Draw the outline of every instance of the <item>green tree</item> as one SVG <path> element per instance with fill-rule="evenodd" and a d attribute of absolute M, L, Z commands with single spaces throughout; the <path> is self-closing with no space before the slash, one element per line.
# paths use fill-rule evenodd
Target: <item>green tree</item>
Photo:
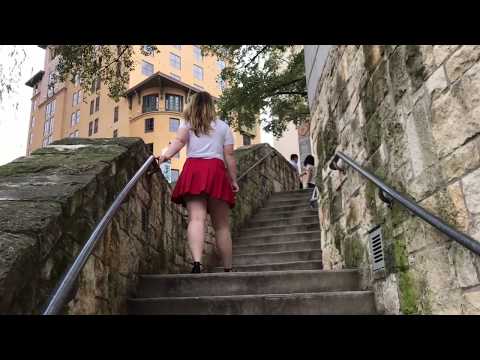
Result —
<path fill-rule="evenodd" d="M 219 76 L 227 85 L 218 103 L 222 117 L 227 119 L 235 129 L 252 128 L 255 123 L 264 123 L 264 129 L 277 137 L 282 135 L 289 122 L 299 125 L 309 117 L 308 111 L 303 49 L 294 45 L 207 45 L 202 47 L 203 55 L 212 54 L 223 60 L 225 65 Z M 51 45 L 54 57 L 58 57 L 58 64 L 52 79 L 52 86 L 55 82 L 74 81 L 77 75 L 85 94 L 91 94 L 95 89 L 95 83 L 100 80 L 108 87 L 110 96 L 116 100 L 123 96 L 127 89 L 130 72 L 136 67 L 133 58 L 134 51 L 139 51 L 145 55 L 154 55 L 160 51 L 156 45 Z M 9 80 L 4 78 L 0 67 L 0 97 L 2 88 L 10 90 Z M 272 115 L 268 120 L 265 116 L 269 111 Z"/>
<path fill-rule="evenodd" d="M 265 131 L 273 133 L 275 137 L 280 137 L 290 121 L 297 125 L 306 121 L 309 116 L 307 97 L 303 48 L 293 45 L 208 45 L 201 48 L 205 54 L 212 54 L 225 61 L 225 66 L 220 75 L 222 80 L 228 84 L 219 101 L 219 108 L 223 117 L 228 119 L 235 128 L 251 127 L 257 122 L 263 122 Z M 265 114 L 269 111 L 271 115 L 270 119 L 265 118 Z"/>

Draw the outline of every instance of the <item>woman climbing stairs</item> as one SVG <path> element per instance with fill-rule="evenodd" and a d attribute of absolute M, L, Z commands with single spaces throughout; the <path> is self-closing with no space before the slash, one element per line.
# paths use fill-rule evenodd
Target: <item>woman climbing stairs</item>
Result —
<path fill-rule="evenodd" d="M 141 275 L 136 299 L 129 299 L 129 310 L 131 314 L 253 314 L 257 315 L 292 314 L 375 314 L 373 292 L 359 290 L 359 273 L 353 269 L 334 271 L 322 270 L 319 221 L 317 212 L 311 209 L 308 202 L 312 190 L 303 190 L 274 194 L 260 211 L 254 216 L 233 241 L 233 264 L 236 272 L 224 273 L 222 267 L 211 273 L 189 274 Z"/>

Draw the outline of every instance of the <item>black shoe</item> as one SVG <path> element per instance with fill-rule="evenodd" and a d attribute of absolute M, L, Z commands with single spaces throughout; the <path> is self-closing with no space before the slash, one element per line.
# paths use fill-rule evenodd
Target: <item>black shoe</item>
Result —
<path fill-rule="evenodd" d="M 191 273 L 201 273 L 201 266 L 200 262 L 195 262 L 194 261 L 193 266 Z"/>
<path fill-rule="evenodd" d="M 229 269 L 225 268 L 224 267 L 224 272 L 233 272 L 233 268 L 227 268 Z"/>

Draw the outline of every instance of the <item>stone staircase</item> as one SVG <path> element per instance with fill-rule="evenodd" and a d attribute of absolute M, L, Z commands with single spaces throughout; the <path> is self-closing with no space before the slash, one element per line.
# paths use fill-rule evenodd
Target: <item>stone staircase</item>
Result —
<path fill-rule="evenodd" d="M 244 314 L 259 315 L 282 314 L 372 314 L 376 312 L 372 292 L 359 290 L 359 273 L 355 270 L 327 271 L 322 269 L 318 212 L 309 208 L 308 200 L 311 194 L 310 190 L 275 193 L 264 206 L 250 221 L 233 242 L 233 265 L 236 272 L 224 273 L 222 268 L 217 268 L 214 273 L 189 274 L 141 275 L 136 299 L 129 299 L 129 310 L 131 314 Z"/>

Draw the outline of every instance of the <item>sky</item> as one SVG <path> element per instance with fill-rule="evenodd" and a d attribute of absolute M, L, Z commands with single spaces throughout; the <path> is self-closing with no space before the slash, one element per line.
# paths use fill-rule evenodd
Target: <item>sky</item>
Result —
<path fill-rule="evenodd" d="M 24 84 L 34 74 L 43 68 L 44 58 L 44 50 L 36 45 L 17 45 L 16 48 L 19 51 L 25 50 L 26 55 L 25 60 L 21 68 L 21 73 L 14 85 L 13 93 L 3 95 L 3 98 L 0 104 L 0 166 L 26 154 L 26 149 L 31 103 L 32 89 Z M 13 63 L 13 59 L 8 56 L 9 52 L 13 49 L 13 45 L 0 45 L 0 65 L 3 71 L 9 73 Z"/>
<path fill-rule="evenodd" d="M 24 84 L 29 79 L 37 72 L 43 69 L 44 61 L 44 50 L 36 45 L 18 45 L 14 48 L 21 53 L 24 49 L 26 55 L 25 60 L 21 68 L 21 74 L 16 82 L 12 93 L 3 95 L 3 98 L 0 104 L 0 166 L 13 160 L 26 154 L 26 149 L 31 103 L 32 89 Z M 8 71 L 12 67 L 13 59 L 7 55 L 13 50 L 13 45 L 0 45 L 0 65 L 4 71 Z M 273 136 L 261 130 L 261 142 L 273 143 Z"/>

